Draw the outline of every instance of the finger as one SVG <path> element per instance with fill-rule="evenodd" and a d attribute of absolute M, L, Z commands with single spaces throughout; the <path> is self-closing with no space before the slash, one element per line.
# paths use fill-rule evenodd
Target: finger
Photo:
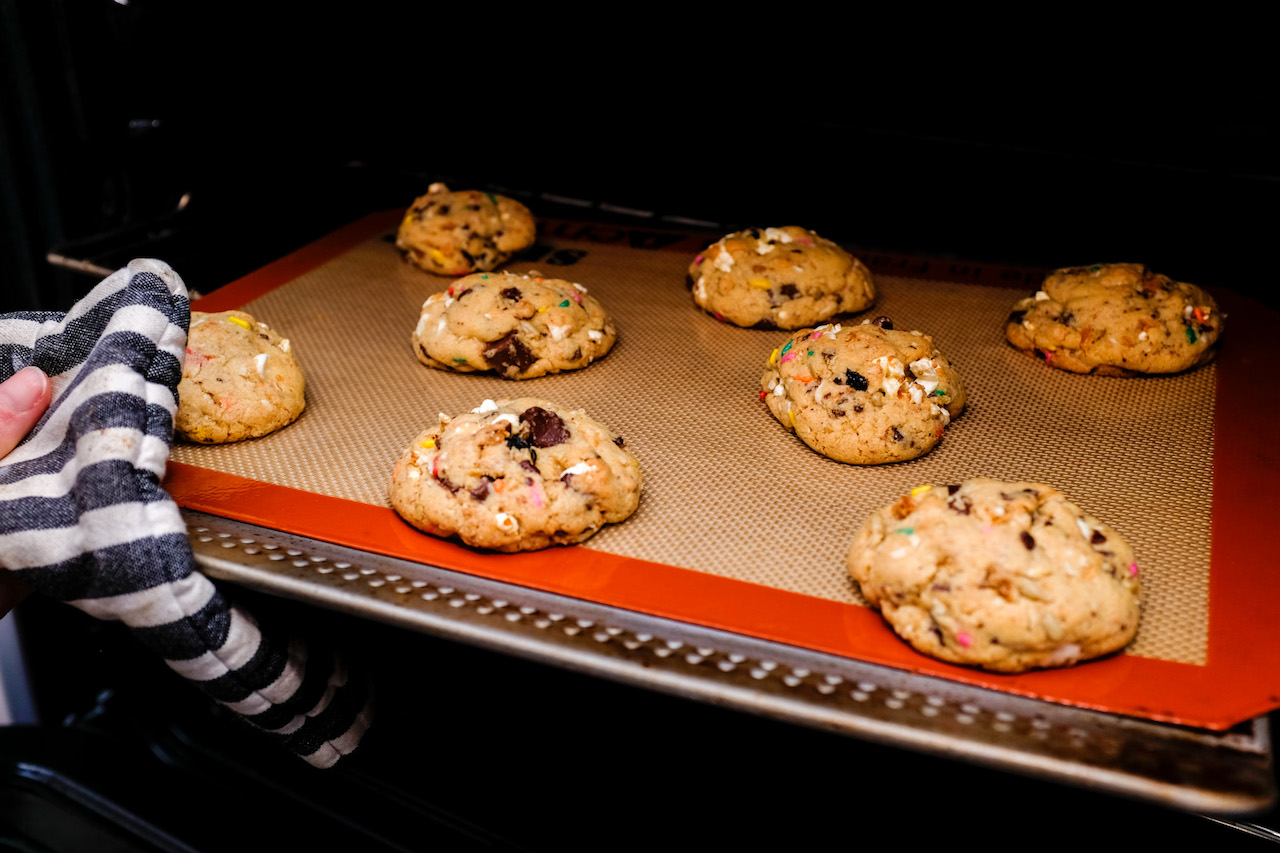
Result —
<path fill-rule="evenodd" d="M 0 458 L 8 454 L 29 432 L 48 407 L 52 394 L 52 386 L 47 376 L 38 368 L 29 366 L 19 371 L 0 385 Z"/>

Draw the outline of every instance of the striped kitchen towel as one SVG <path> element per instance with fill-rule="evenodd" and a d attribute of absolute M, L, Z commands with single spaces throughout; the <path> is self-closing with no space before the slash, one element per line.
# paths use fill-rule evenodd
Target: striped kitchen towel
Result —
<path fill-rule="evenodd" d="M 281 737 L 283 744 L 315 766 L 329 767 L 357 747 L 372 718 L 371 689 L 333 651 L 314 648 L 274 626 L 260 623 L 198 571 L 178 506 L 160 486 L 169 453 L 190 315 L 187 291 L 180 277 L 162 261 L 141 259 L 105 279 L 66 314 L 24 313 L 0 315 L 0 382 L 29 364 L 41 368 L 53 381 L 53 402 L 28 438 L 0 462 L 0 570 L 11 571 L 36 590 L 103 620 L 118 620 L 175 671 L 256 726 Z"/>

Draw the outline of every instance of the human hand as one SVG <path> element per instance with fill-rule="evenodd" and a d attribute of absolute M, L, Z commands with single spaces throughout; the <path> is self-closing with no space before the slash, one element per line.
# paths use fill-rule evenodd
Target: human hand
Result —
<path fill-rule="evenodd" d="M 30 431 L 49 406 L 52 394 L 52 386 L 47 376 L 37 367 L 25 367 L 0 385 L 0 458 L 7 456 Z M 5 571 L 0 570 L 0 617 L 6 613 L 30 591 L 29 587 Z"/>

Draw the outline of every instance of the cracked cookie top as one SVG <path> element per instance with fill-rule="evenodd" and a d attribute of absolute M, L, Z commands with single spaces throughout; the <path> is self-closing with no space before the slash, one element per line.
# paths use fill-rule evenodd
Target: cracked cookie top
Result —
<path fill-rule="evenodd" d="M 606 524 L 622 521 L 637 510 L 642 484 L 640 466 L 620 436 L 580 410 L 569 410 L 545 400 L 525 397 L 513 400 L 487 400 L 471 411 L 455 417 L 440 414 L 438 423 L 417 436 L 394 467 L 389 493 L 392 506 L 407 522 L 432 535 L 457 538 L 474 547 L 509 552 L 582 542 Z"/>
<path fill-rule="evenodd" d="M 818 453 L 838 461 L 859 464 L 877 464 L 912 459 L 927 453 L 940 441 L 948 424 L 965 407 L 966 391 L 959 374 L 933 344 L 932 337 L 917 332 L 895 330 L 889 318 L 881 317 L 858 324 L 827 324 L 797 332 L 771 353 L 761 379 L 761 396 L 776 419 Z"/>
<path fill-rule="evenodd" d="M 261 437 L 293 422 L 305 407 L 305 381 L 290 341 L 244 311 L 209 313 L 192 311 L 182 378 L 178 387 L 179 403 L 175 418 L 175 432 L 192 442 L 211 444 Z"/>
<path fill-rule="evenodd" d="M 1017 302 L 1006 323 L 1006 338 L 1014 347 L 1032 353 L 1055 368 L 1077 373 L 1120 376 L 1175 373 L 1201 366 L 1213 358 L 1226 321 L 1212 297 L 1201 288 L 1160 275 L 1139 264 L 1119 263 L 1059 269 L 1048 276 L 1038 292 Z"/>
<path fill-rule="evenodd" d="M 799 226 L 751 229 L 728 234 L 699 253 L 688 269 L 688 282 L 696 304 L 722 321 L 745 327 L 771 327 L 793 329 L 814 325 L 839 314 L 862 311 L 874 303 L 876 292 L 871 275 L 863 263 L 835 243 Z"/>
<path fill-rule="evenodd" d="M 501 272 L 472 274 L 426 299 L 411 341 L 419 361 L 433 368 L 463 372 L 492 371 L 506 379 L 525 379 L 584 367 L 607 353 L 617 339 L 614 323 L 601 305 L 581 284 L 550 278 Z"/>
<path fill-rule="evenodd" d="M 869 603 L 878 609 L 895 632 L 922 653 L 948 661 L 1004 672 L 1069 665 L 1123 648 L 1138 632 L 1140 591 L 1139 570 L 1132 549 L 1116 530 L 1084 511 L 1049 484 L 976 478 L 951 486 L 921 485 L 894 503 L 870 514 L 849 548 L 846 566 Z"/>
<path fill-rule="evenodd" d="M 507 197 L 480 191 L 450 191 L 446 185 L 438 183 L 430 186 L 427 193 L 414 201 L 399 226 L 396 243 L 407 261 L 430 273 L 457 276 L 481 270 L 491 270 L 515 253 L 533 244 L 536 231 L 532 214 L 523 204 Z"/>

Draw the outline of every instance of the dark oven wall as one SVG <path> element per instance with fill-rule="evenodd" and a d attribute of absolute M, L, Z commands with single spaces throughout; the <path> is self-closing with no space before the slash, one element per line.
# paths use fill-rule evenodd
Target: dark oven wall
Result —
<path fill-rule="evenodd" d="M 220 285 L 370 209 L 406 206 L 433 178 L 533 193 L 535 214 L 557 207 L 542 193 L 725 226 L 801 224 L 856 247 L 1052 267 L 1104 261 L 1141 261 L 1176 278 L 1219 286 L 1247 286 L 1258 279 L 1277 194 L 1276 138 L 1262 77 L 1240 60 L 1182 51 L 1176 63 L 1146 35 L 1052 42 L 1040 31 L 1013 38 L 912 34 L 900 23 L 772 32 L 747 18 L 632 11 L 616 23 L 539 12 L 504 22 L 469 7 L 452 12 L 386 3 L 338 17 L 255 10 L 245 15 L 189 10 L 184 3 L 104 2 L 4 3 L 3 156 L 6 280 L 17 282 L 19 303 L 64 306 L 93 282 L 48 265 L 48 251 L 111 265 L 142 253 L 161 255 L 201 292 Z"/>

